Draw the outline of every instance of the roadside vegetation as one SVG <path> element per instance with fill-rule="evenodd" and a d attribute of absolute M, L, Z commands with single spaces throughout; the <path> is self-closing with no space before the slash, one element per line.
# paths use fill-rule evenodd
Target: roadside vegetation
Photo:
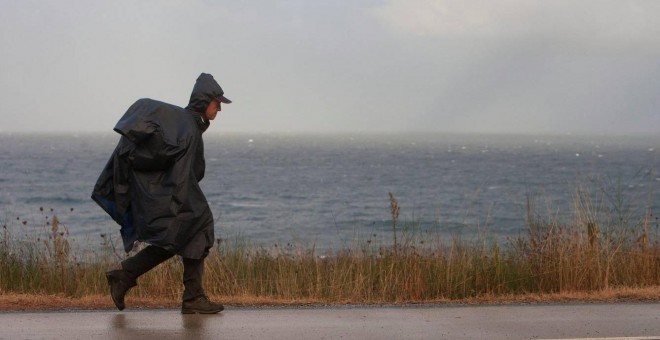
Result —
<path fill-rule="evenodd" d="M 266 247 L 250 245 L 246 240 L 223 240 L 213 248 L 206 262 L 205 286 L 209 294 L 225 303 L 284 304 L 296 303 L 335 304 L 349 303 L 362 304 L 448 302 L 516 301 L 525 296 L 556 296 L 559 301 L 568 296 L 587 296 L 616 291 L 624 298 L 643 292 L 639 298 L 658 300 L 660 296 L 660 238 L 658 234 L 658 217 L 648 208 L 632 210 L 593 195 L 579 188 L 574 195 L 573 209 L 568 218 L 559 218 L 560 214 L 542 214 L 532 199 L 528 202 L 526 235 L 501 241 L 491 240 L 486 235 L 471 241 L 454 238 L 448 240 L 416 232 L 409 222 L 399 220 L 399 203 L 394 195 L 390 194 L 392 239 L 385 244 L 357 240 L 351 248 L 319 254 L 313 247 L 277 246 Z M 53 215 L 44 225 L 44 232 L 38 236 L 20 235 L 21 221 L 11 221 L 3 226 L 0 235 L 0 296 L 21 296 L 27 302 L 26 296 L 56 296 L 60 299 L 82 299 L 108 295 L 104 272 L 118 263 L 124 255 L 117 254 L 115 245 L 107 235 L 101 235 L 102 245 L 89 251 L 71 244 L 66 227 Z M 140 278 L 137 287 L 129 292 L 127 301 L 155 301 L 159 304 L 172 305 L 180 300 L 182 268 L 180 260 L 174 258 Z"/>

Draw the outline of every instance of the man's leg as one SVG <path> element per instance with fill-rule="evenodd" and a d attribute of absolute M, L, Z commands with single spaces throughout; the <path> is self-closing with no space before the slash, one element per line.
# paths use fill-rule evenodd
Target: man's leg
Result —
<path fill-rule="evenodd" d="M 158 265 L 163 262 L 174 256 L 174 254 L 162 248 L 154 246 L 147 246 L 135 255 L 121 262 L 122 269 L 134 280 Z"/>
<path fill-rule="evenodd" d="M 205 314 L 214 314 L 223 310 L 225 308 L 220 304 L 211 302 L 206 295 L 202 286 L 202 281 L 204 269 L 204 258 L 200 259 L 193 259 L 183 258 L 184 271 L 183 276 L 183 281 L 185 289 L 183 294 L 182 313 L 187 314 L 192 314 L 196 313 Z"/>
<path fill-rule="evenodd" d="M 125 309 L 124 297 L 128 290 L 136 285 L 137 278 L 159 264 L 172 257 L 173 254 L 161 248 L 153 246 L 148 246 L 133 256 L 121 262 L 122 269 L 110 271 L 106 273 L 106 277 L 110 286 L 110 291 L 113 301 L 119 310 Z"/>
<path fill-rule="evenodd" d="M 194 259 L 182 258 L 184 267 L 183 278 L 184 290 L 183 297 L 183 301 L 189 301 L 205 295 L 202 285 L 202 281 L 204 269 L 204 259 Z"/>

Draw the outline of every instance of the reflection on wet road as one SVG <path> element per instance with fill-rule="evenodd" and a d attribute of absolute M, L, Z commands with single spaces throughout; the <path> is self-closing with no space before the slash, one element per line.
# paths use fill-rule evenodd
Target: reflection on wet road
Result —
<path fill-rule="evenodd" d="M 335 338 L 354 339 L 509 339 L 552 338 L 653 337 L 660 337 L 660 303 L 629 303 L 622 304 L 503 305 L 499 306 L 438 306 L 370 307 L 296 308 L 230 308 L 222 313 L 214 315 L 183 315 L 177 310 L 157 310 L 73 312 L 0 313 L 0 339 L 158 339 L 234 339 L 238 338 L 273 339 L 331 339 Z"/>
<path fill-rule="evenodd" d="M 105 336 L 109 338 L 124 339 L 144 338 L 149 339 L 169 339 L 173 338 L 180 339 L 207 339 L 214 334 L 207 331 L 209 322 L 214 323 L 216 329 L 224 314 L 210 315 L 199 315 L 195 314 L 175 315 L 179 317 L 173 317 L 176 312 L 170 312 L 166 314 L 162 311 L 151 311 L 153 318 L 143 315 L 150 312 L 148 311 L 136 313 L 118 313 L 111 316 Z M 159 322 L 158 318 L 167 315 L 165 318 L 161 318 L 162 322 Z"/>

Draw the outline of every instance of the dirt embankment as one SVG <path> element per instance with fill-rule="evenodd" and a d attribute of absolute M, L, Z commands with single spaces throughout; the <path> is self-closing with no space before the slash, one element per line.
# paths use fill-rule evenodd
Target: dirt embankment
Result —
<path fill-rule="evenodd" d="M 593 302 L 627 302 L 650 301 L 660 302 L 660 285 L 655 287 L 610 289 L 591 293 L 578 292 L 570 293 L 516 295 L 506 296 L 484 296 L 460 300 L 402 301 L 394 303 L 398 305 L 415 304 L 500 304 L 533 303 Z M 110 310 L 115 308 L 109 296 L 87 296 L 78 298 L 53 295 L 10 294 L 4 293 L 0 295 L 0 311 L 63 310 Z M 211 296 L 214 300 L 230 306 L 301 306 L 363 304 L 355 301 L 343 301 L 339 303 L 329 303 L 324 301 L 310 300 L 290 300 L 250 296 Z M 179 308 L 181 301 L 165 298 L 136 298 L 129 295 L 126 299 L 127 309 Z M 393 303 L 382 303 L 389 305 Z"/>

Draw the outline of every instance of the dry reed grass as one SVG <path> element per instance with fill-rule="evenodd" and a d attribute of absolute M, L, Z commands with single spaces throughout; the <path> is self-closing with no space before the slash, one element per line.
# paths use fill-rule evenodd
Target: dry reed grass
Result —
<path fill-rule="evenodd" d="M 530 202 L 528 213 L 529 235 L 503 242 L 465 241 L 455 238 L 446 242 L 418 242 L 413 235 L 404 233 L 397 238 L 398 201 L 390 194 L 394 245 L 378 245 L 370 243 L 320 256 L 312 249 L 254 247 L 240 241 L 222 242 L 213 249 L 206 262 L 205 286 L 209 294 L 227 302 L 240 304 L 244 301 L 271 301 L 263 303 L 381 304 L 385 303 L 523 301 L 546 298 L 571 300 L 570 296 L 599 296 L 613 292 L 645 291 L 650 299 L 659 300 L 660 272 L 660 242 L 652 227 L 654 221 L 650 211 L 636 221 L 630 217 L 610 216 L 584 192 L 578 190 L 575 196 L 575 213 L 569 222 L 540 216 Z M 107 241 L 96 253 L 76 254 L 69 243 L 66 230 L 54 216 L 49 223 L 48 237 L 26 240 L 15 239 L 5 225 L 0 241 L 0 297 L 24 294 L 39 296 L 59 296 L 65 299 L 83 299 L 107 295 L 107 286 L 103 273 L 117 262 L 112 243 Z M 130 292 L 129 298 L 152 307 L 147 301 L 157 299 L 168 306 L 181 296 L 182 265 L 175 257 L 139 279 L 139 286 Z"/>

